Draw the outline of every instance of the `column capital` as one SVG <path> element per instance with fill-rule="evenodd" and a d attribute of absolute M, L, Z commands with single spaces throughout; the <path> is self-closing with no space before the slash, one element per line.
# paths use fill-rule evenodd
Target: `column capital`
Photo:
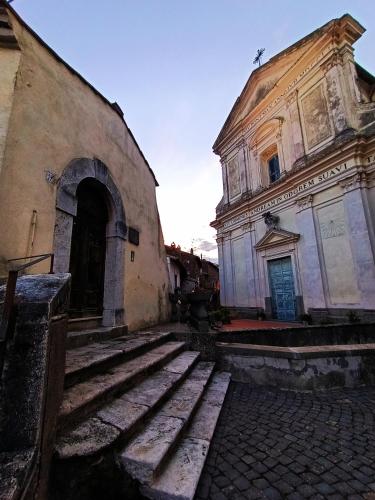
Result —
<path fill-rule="evenodd" d="M 312 208 L 313 196 L 314 195 L 310 194 L 299 198 L 296 200 L 297 207 L 297 213 L 309 208 Z"/>
<path fill-rule="evenodd" d="M 331 68 L 341 65 L 343 65 L 343 58 L 341 53 L 337 50 L 335 50 L 329 57 L 329 58 L 322 63 L 320 66 L 325 75 Z"/>
<path fill-rule="evenodd" d="M 343 189 L 345 192 L 349 192 L 354 190 L 357 189 L 366 187 L 367 183 L 366 173 L 362 170 L 358 170 L 355 174 L 340 181 L 339 184 Z"/>
<path fill-rule="evenodd" d="M 246 223 L 241 226 L 242 232 L 247 232 L 251 230 L 252 228 L 252 224 L 253 223 L 249 222 L 247 223 Z"/>

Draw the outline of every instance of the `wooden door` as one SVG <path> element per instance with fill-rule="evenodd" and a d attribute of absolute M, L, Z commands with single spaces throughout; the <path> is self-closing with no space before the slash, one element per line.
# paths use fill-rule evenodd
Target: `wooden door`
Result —
<path fill-rule="evenodd" d="M 285 258 L 272 260 L 268 262 L 273 314 L 274 317 L 280 320 L 295 320 L 296 316 L 295 307 L 295 295 L 293 274 L 290 256 Z"/>
<path fill-rule="evenodd" d="M 101 315 L 103 308 L 104 280 L 105 266 L 107 211 L 100 184 L 93 180 L 82 181 L 77 190 L 78 203 L 76 216 L 73 224 L 70 267 L 72 277 L 70 311 L 71 316 L 82 316 Z"/>

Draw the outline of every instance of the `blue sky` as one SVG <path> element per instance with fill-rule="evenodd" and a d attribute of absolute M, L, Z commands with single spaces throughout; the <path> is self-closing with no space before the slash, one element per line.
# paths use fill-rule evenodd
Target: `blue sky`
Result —
<path fill-rule="evenodd" d="M 166 243 L 176 242 L 186 248 L 195 247 L 197 252 L 215 259 L 215 231 L 209 227 L 222 193 L 219 159 L 212 153 L 212 145 L 232 106 L 254 67 L 252 63 L 257 49 L 265 46 L 264 62 L 274 55 L 328 21 L 348 12 L 368 29 L 355 46 L 356 61 L 375 74 L 375 0 L 318 0 L 311 2 L 292 0 L 132 0 L 89 0 L 14 0 L 12 5 L 32 28 L 55 50 L 111 101 L 117 101 L 124 111 L 126 120 L 156 174 L 160 186 L 157 190 L 159 208 Z"/>

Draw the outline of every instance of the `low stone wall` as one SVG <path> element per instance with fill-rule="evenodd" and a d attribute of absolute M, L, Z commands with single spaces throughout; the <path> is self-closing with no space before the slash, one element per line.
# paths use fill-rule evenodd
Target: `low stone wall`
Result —
<path fill-rule="evenodd" d="M 362 385 L 375 385 L 375 350 L 357 350 L 352 352 L 331 350 L 327 352 L 300 355 L 272 352 L 259 352 L 255 355 L 243 349 L 240 351 L 234 347 L 217 345 L 217 359 L 219 369 L 230 371 L 232 375 L 232 380 L 256 385 L 275 386 L 287 389 L 304 390 L 310 390 L 329 389 L 339 387 L 356 387 Z"/>
<path fill-rule="evenodd" d="M 252 330 L 247 330 L 232 332 L 221 332 L 217 334 L 217 340 L 223 342 L 264 345 L 279 346 L 308 346 L 331 345 L 371 343 L 375 341 L 375 322 L 367 323 L 326 325 L 299 326 L 288 328 L 279 328 Z"/>
<path fill-rule="evenodd" d="M 45 500 L 50 460 L 52 455 L 56 419 L 63 392 L 67 319 L 65 314 L 69 298 L 70 275 L 47 275 L 25 276 L 18 279 L 16 291 L 16 302 L 15 325 L 6 346 L 3 371 L 1 375 L 0 392 L 0 498 L 9 500 L 23 498 L 36 498 Z M 0 290 L 0 302 L 4 295 L 5 289 L 4 285 Z"/>

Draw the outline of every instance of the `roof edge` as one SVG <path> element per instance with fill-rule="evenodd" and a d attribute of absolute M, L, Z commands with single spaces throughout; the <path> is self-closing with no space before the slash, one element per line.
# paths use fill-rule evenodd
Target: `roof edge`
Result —
<path fill-rule="evenodd" d="M 72 73 L 82 81 L 86 85 L 105 103 L 120 117 L 140 154 L 155 181 L 155 186 L 160 186 L 153 171 L 149 163 L 140 147 L 131 130 L 128 126 L 125 120 L 121 109 L 117 103 L 112 103 L 102 94 L 76 70 L 71 66 L 44 41 L 21 17 L 6 0 L 0 0 L 0 5 L 8 9 L 21 25 L 45 48 L 56 60 L 62 64 Z"/>
<path fill-rule="evenodd" d="M 219 154 L 217 150 L 220 143 L 224 138 L 224 133 L 233 115 L 240 103 L 250 84 L 254 80 L 254 75 L 256 76 L 262 72 L 272 64 L 282 57 L 296 49 L 300 46 L 302 46 L 315 37 L 323 33 L 336 23 L 343 21 L 347 21 L 357 25 L 358 30 L 362 33 L 355 39 L 358 39 L 366 30 L 358 21 L 349 14 L 345 13 L 341 17 L 332 19 L 326 23 L 303 37 L 270 58 L 266 63 L 252 71 L 243 88 L 240 94 L 236 99 L 212 147 L 214 153 Z"/>

